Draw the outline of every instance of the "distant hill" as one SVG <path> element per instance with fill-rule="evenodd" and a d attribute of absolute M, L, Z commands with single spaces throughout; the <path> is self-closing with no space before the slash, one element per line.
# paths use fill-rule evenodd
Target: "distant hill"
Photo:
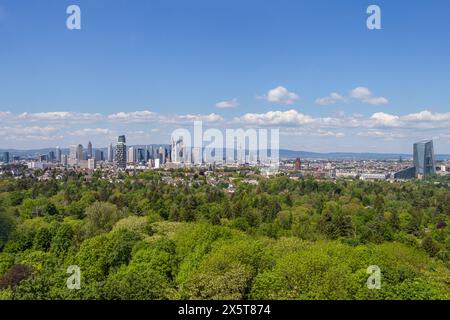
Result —
<path fill-rule="evenodd" d="M 320 153 L 304 151 L 297 151 L 282 149 L 280 152 L 280 157 L 283 158 L 298 158 L 296 157 L 307 159 L 318 159 L 341 160 L 398 160 L 401 156 L 403 160 L 412 160 L 413 154 L 395 153 L 360 153 L 342 152 Z M 450 160 L 450 155 L 444 154 L 435 154 L 436 160 Z"/>

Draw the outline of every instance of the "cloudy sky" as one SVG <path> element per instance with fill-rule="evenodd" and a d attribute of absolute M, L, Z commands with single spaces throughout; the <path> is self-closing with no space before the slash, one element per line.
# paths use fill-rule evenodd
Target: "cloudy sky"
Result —
<path fill-rule="evenodd" d="M 29 148 L 61 146 L 92 141 L 95 146 L 103 147 L 116 140 L 118 134 L 126 134 L 129 144 L 168 143 L 172 130 L 181 127 L 190 128 L 195 120 L 203 121 L 205 127 L 224 128 L 280 128 L 280 147 L 293 149 L 323 152 L 340 151 L 369 152 L 411 152 L 413 141 L 434 138 L 436 153 L 450 153 L 450 27 L 447 22 L 450 3 L 446 0 L 418 1 L 376 1 L 382 11 L 382 30 L 368 30 L 366 25 L 368 1 L 214 0 L 50 1 L 5 0 L 0 3 L 0 148 Z M 81 7 L 81 30 L 68 30 L 66 9 L 72 3 Z"/>

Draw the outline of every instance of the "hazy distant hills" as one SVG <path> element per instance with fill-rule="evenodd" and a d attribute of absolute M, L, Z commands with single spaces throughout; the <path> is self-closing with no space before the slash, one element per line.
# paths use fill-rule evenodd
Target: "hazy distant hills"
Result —
<path fill-rule="evenodd" d="M 413 154 L 397 153 L 362 153 L 340 152 L 320 153 L 304 151 L 297 151 L 282 149 L 280 152 L 280 158 L 297 158 L 297 157 L 305 159 L 318 159 L 341 160 L 396 160 L 400 159 L 400 157 L 404 160 L 412 160 Z M 450 160 L 450 155 L 446 154 L 435 154 L 436 160 Z"/>
<path fill-rule="evenodd" d="M 280 157 L 283 158 L 297 158 L 297 157 L 305 159 L 318 159 L 341 160 L 395 160 L 400 159 L 400 156 L 404 160 L 412 159 L 412 154 L 392 153 L 360 153 L 340 152 L 322 153 L 303 151 L 297 151 L 282 149 L 284 150 L 280 150 Z M 450 155 L 442 155 L 450 160 Z"/>
<path fill-rule="evenodd" d="M 312 159 L 346 160 L 396 160 L 401 158 L 404 160 L 408 160 L 412 159 L 412 154 L 396 153 L 362 153 L 340 152 L 321 153 L 305 151 L 297 151 L 284 149 L 280 149 L 280 158 L 291 158 Z M 11 156 L 19 156 L 23 158 L 34 157 L 43 154 L 47 154 L 51 151 L 55 151 L 55 148 L 47 148 L 43 149 L 18 150 L 14 149 L 0 149 L 0 153 L 5 151 L 10 152 Z M 446 154 L 436 154 L 436 160 L 450 160 L 450 155 Z M 106 158 L 107 148 L 94 148 L 94 150 L 100 150 L 104 152 Z M 63 154 L 68 154 L 69 149 L 65 148 L 62 148 Z M 152 145 L 155 147 L 159 147 L 161 145 Z M 137 147 L 146 147 L 144 146 L 134 146 Z"/>

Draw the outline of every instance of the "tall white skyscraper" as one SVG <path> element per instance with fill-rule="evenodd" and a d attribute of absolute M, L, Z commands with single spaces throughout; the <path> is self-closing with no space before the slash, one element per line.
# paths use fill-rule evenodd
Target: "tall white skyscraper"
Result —
<path fill-rule="evenodd" d="M 137 163 L 136 162 L 136 151 L 134 147 L 130 147 L 128 148 L 127 157 L 127 162 L 131 164 Z"/>
<path fill-rule="evenodd" d="M 88 159 L 88 169 L 92 170 L 96 169 L 96 159 L 92 158 L 93 159 Z"/>
<path fill-rule="evenodd" d="M 108 162 L 112 162 L 114 161 L 113 148 L 112 143 L 111 143 L 108 148 Z"/>
<path fill-rule="evenodd" d="M 160 146 L 158 152 L 158 157 L 160 161 L 159 160 L 160 165 L 165 164 L 166 162 L 166 151 L 164 147 L 162 146 Z"/>
<path fill-rule="evenodd" d="M 71 145 L 70 148 L 68 160 L 68 164 L 71 165 L 76 165 L 78 163 L 77 154 L 77 146 L 75 145 Z"/>
<path fill-rule="evenodd" d="M 154 159 L 154 167 L 155 169 L 159 169 L 160 167 L 160 159 L 158 158 L 156 159 Z"/>

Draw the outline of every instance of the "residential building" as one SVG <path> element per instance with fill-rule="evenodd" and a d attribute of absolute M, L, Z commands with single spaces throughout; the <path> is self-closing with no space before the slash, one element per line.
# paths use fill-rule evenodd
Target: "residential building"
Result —
<path fill-rule="evenodd" d="M 124 169 L 126 168 L 127 160 L 126 144 L 126 140 L 125 135 L 122 135 L 118 137 L 118 142 L 116 146 L 115 161 L 116 162 L 118 167 Z"/>

